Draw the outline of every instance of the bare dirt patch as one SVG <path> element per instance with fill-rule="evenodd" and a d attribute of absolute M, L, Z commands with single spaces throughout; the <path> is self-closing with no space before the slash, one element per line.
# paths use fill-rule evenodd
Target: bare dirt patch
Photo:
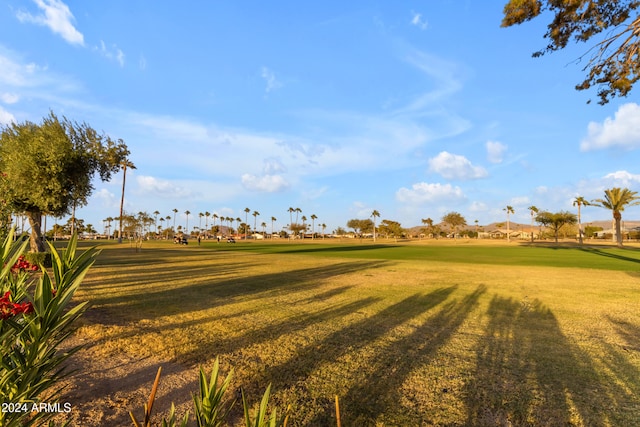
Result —
<path fill-rule="evenodd" d="M 122 352 L 105 357 L 103 351 L 77 333 L 64 342 L 64 348 L 70 348 L 82 344 L 82 349 L 71 357 L 67 362 L 68 368 L 75 372 L 64 381 L 65 389 L 59 401 L 71 403 L 72 412 L 58 415 L 57 420 L 62 421 L 71 420 L 72 426 L 122 426 L 133 425 L 128 411 L 132 411 L 140 423 L 143 418 L 143 408 L 146 403 L 159 367 L 162 367 L 160 384 L 153 409 L 155 426 L 169 412 L 172 401 L 176 406 L 178 414 L 183 414 L 189 409 L 191 413 L 192 400 L 191 395 L 198 390 L 197 367 L 185 365 L 148 356 L 140 357 Z M 92 313 L 93 321 L 96 315 Z"/>

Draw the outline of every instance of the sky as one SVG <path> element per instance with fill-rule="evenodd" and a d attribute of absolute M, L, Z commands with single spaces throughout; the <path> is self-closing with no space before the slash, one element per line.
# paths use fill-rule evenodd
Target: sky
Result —
<path fill-rule="evenodd" d="M 176 224 L 192 227 L 206 225 L 199 213 L 245 218 L 245 207 L 260 213 L 256 224 L 275 222 L 276 232 L 290 223 L 289 207 L 297 208 L 330 231 L 343 226 L 352 218 L 368 219 L 373 211 L 408 228 L 453 211 L 461 213 L 469 224 L 506 221 L 505 206 L 513 206 L 512 222 L 530 223 L 529 205 L 548 211 L 577 210 L 571 203 L 578 195 L 590 200 L 603 197 L 605 189 L 618 186 L 640 192 L 640 108 L 637 89 L 600 107 L 595 91 L 577 91 L 573 88 L 584 79 L 583 62 L 578 61 L 590 46 L 572 43 L 565 50 L 534 59 L 531 54 L 547 45 L 544 36 L 549 16 L 513 28 L 500 28 L 504 0 L 360 1 L 295 2 L 291 1 L 180 2 L 121 1 L 0 0 L 0 124 L 40 120 L 50 112 L 88 125 L 128 145 L 136 169 L 127 171 L 125 211 L 173 216 L 177 208 Z M 109 183 L 96 180 L 92 197 L 76 215 L 102 232 L 105 217 L 118 217 L 123 173 L 116 174 Z M 595 207 L 582 208 L 583 222 L 610 219 L 610 211 Z M 623 219 L 640 219 L 640 206 L 625 210 Z"/>

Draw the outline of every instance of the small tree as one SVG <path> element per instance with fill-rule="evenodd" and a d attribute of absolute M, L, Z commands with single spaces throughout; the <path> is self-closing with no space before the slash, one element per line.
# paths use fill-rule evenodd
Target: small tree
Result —
<path fill-rule="evenodd" d="M 558 243 L 558 236 L 560 228 L 567 224 L 574 224 L 577 222 L 577 218 L 575 214 L 565 211 L 554 213 L 546 211 L 537 213 L 539 214 L 536 217 L 536 221 L 551 229 L 554 232 L 555 242 Z"/>
<path fill-rule="evenodd" d="M 69 214 L 72 208 L 85 205 L 94 188 L 91 182 L 94 175 L 98 173 L 102 181 L 108 181 L 118 169 L 121 162 L 130 153 L 122 140 L 115 142 L 108 137 L 99 134 L 87 124 L 72 122 L 65 118 L 61 120 L 52 112 L 39 125 L 31 122 L 12 123 L 3 128 L 0 137 L 0 192 L 9 207 L 15 212 L 25 212 L 31 225 L 30 246 L 31 252 L 44 252 L 45 248 L 41 232 L 41 223 L 43 214 L 58 216 Z"/>
<path fill-rule="evenodd" d="M 456 212 L 450 212 L 442 217 L 442 222 L 448 225 L 453 233 L 456 238 L 458 228 L 464 226 L 467 224 L 465 219 L 460 213 Z"/>

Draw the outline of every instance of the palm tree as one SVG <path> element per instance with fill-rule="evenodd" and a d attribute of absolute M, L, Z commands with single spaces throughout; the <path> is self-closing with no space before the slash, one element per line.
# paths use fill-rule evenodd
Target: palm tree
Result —
<path fill-rule="evenodd" d="M 539 210 L 535 205 L 533 205 L 527 208 L 530 212 L 531 218 L 531 241 L 533 244 L 534 238 L 534 219 Z"/>
<path fill-rule="evenodd" d="M 155 232 L 157 233 L 158 228 L 157 227 L 157 216 L 161 213 L 157 210 L 153 212 L 155 223 Z"/>
<path fill-rule="evenodd" d="M 301 218 L 303 223 L 302 225 L 304 226 L 302 228 L 303 232 L 303 237 L 304 239 L 306 235 L 307 227 L 306 223 L 307 217 L 303 215 Z"/>
<path fill-rule="evenodd" d="M 174 208 L 173 210 L 174 214 L 173 219 L 173 223 L 174 235 L 176 231 L 176 215 L 178 211 L 178 209 Z"/>
<path fill-rule="evenodd" d="M 371 214 L 371 216 L 373 219 L 373 240 L 375 243 L 376 239 L 376 218 L 379 217 L 380 217 L 380 215 L 379 211 L 375 210 L 373 210 Z"/>
<path fill-rule="evenodd" d="M 125 158 L 120 165 L 123 170 L 123 178 L 121 199 L 120 208 L 120 215 L 119 228 L 118 243 L 122 243 L 122 222 L 124 211 L 123 212 L 125 192 L 126 174 L 127 168 L 136 169 L 135 165 L 132 162 Z"/>
<path fill-rule="evenodd" d="M 206 211 L 204 215 L 205 215 L 205 226 L 207 237 L 209 234 L 208 219 L 211 215 L 211 213 L 207 211 Z"/>
<path fill-rule="evenodd" d="M 313 213 L 310 217 L 312 221 L 312 239 L 314 239 L 315 231 L 314 232 L 315 226 L 315 221 L 318 217 L 314 214 Z"/>
<path fill-rule="evenodd" d="M 277 219 L 273 216 L 271 218 L 271 237 L 273 238 L 274 227 L 274 223 Z"/>
<path fill-rule="evenodd" d="M 166 234 L 166 239 L 170 238 L 169 237 L 169 226 L 167 226 L 166 230 L 165 228 Z M 167 225 L 171 219 L 171 216 L 169 215 L 168 214 L 165 218 L 165 220 L 167 221 Z M 175 234 L 175 225 L 174 223 L 174 228 L 172 230 Z"/>
<path fill-rule="evenodd" d="M 200 230 L 202 229 L 201 224 L 202 218 L 204 217 L 204 213 L 201 212 L 197 215 L 199 215 L 199 222 L 198 229 Z"/>
<path fill-rule="evenodd" d="M 325 223 L 323 223 L 321 224 L 322 232 L 322 237 L 323 241 L 325 237 L 325 231 L 326 227 L 327 227 Z"/>
<path fill-rule="evenodd" d="M 290 231 L 293 232 L 293 227 L 292 213 L 295 212 L 295 208 L 291 207 L 289 207 L 288 211 L 290 214 L 290 224 L 289 222 Z"/>
<path fill-rule="evenodd" d="M 264 221 L 263 223 L 262 221 L 261 226 L 263 230 L 263 237 L 265 236 L 266 232 L 266 227 L 267 225 Z"/>
<path fill-rule="evenodd" d="M 475 221 L 474 219 L 475 227 L 476 235 L 476 239 L 479 239 L 478 227 L 479 221 L 477 218 Z"/>
<path fill-rule="evenodd" d="M 218 213 L 213 213 L 212 217 L 213 217 L 214 222 L 214 226 L 216 225 L 216 221 L 219 217 L 220 218 L 217 214 Z M 222 219 L 221 221 L 221 227 L 222 225 Z"/>
<path fill-rule="evenodd" d="M 188 223 L 189 216 L 191 212 L 188 210 L 187 210 L 184 212 L 186 216 L 186 227 L 185 231 L 187 235 L 189 234 Z"/>
<path fill-rule="evenodd" d="M 254 217 L 254 233 L 257 229 L 257 216 L 261 215 L 260 214 L 258 211 L 254 211 L 252 214 Z"/>
<path fill-rule="evenodd" d="M 583 197 L 579 196 L 577 196 L 573 201 L 573 206 L 577 206 L 578 208 L 578 222 L 579 240 L 579 244 L 582 245 L 583 243 L 583 234 L 581 222 L 581 206 L 587 206 L 591 204 Z"/>
<path fill-rule="evenodd" d="M 107 223 L 108 224 L 107 227 L 109 231 L 107 234 L 107 238 L 108 240 L 110 239 L 111 231 L 111 222 L 114 221 L 114 218 L 110 216 L 105 219 L 105 220 Z"/>
<path fill-rule="evenodd" d="M 239 229 L 241 223 L 241 219 L 242 218 L 238 217 L 235 219 L 236 223 L 236 227 L 239 233 L 240 230 Z M 247 237 L 247 235 L 248 225 L 245 223 L 244 231 L 245 237 L 245 241 Z M 229 218 L 231 219 L 232 222 L 233 220 L 233 218 Z"/>
<path fill-rule="evenodd" d="M 244 209 L 245 215 L 245 224 L 248 224 L 248 214 L 250 211 L 250 209 L 248 207 Z M 245 241 L 247 238 L 247 227 L 245 226 L 244 234 L 245 236 Z"/>
<path fill-rule="evenodd" d="M 623 242 L 621 230 L 621 213 L 626 206 L 634 206 L 640 204 L 640 197 L 636 191 L 631 191 L 626 188 L 623 189 L 616 187 L 614 188 L 605 190 L 605 195 L 604 199 L 595 199 L 591 204 L 611 210 L 613 215 L 613 219 L 615 222 L 615 237 L 618 247 L 623 247 Z"/>
<path fill-rule="evenodd" d="M 509 243 L 510 239 L 510 214 L 514 214 L 514 210 L 512 206 L 507 205 L 503 210 L 505 210 L 507 214 L 507 240 Z"/>

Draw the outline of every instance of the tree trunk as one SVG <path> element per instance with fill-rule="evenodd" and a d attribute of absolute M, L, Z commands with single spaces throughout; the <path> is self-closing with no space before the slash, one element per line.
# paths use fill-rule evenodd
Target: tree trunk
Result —
<path fill-rule="evenodd" d="M 615 229 L 617 246 L 619 247 L 623 247 L 623 242 L 621 230 L 621 213 L 618 211 L 614 211 L 613 215 L 615 220 Z"/>
<path fill-rule="evenodd" d="M 30 238 L 30 252 L 45 252 L 46 250 L 42 236 L 41 230 L 42 212 L 38 210 L 36 211 L 32 211 L 26 212 L 31 227 Z"/>

